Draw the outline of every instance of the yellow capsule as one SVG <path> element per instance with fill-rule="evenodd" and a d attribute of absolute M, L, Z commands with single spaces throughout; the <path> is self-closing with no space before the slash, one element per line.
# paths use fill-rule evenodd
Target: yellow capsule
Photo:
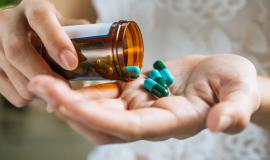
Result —
<path fill-rule="evenodd" d="M 108 62 L 108 64 L 112 64 L 113 62 L 113 57 L 110 55 L 107 56 Z"/>
<path fill-rule="evenodd" d="M 112 75 L 114 72 L 113 68 L 109 65 L 104 62 L 103 60 L 99 59 L 97 59 L 96 62 L 96 66 L 98 70 L 110 75 Z"/>
<path fill-rule="evenodd" d="M 97 59 L 96 61 L 96 65 L 99 67 L 103 67 L 102 68 L 106 67 L 106 63 L 102 60 L 101 59 Z"/>
<path fill-rule="evenodd" d="M 112 67 L 108 67 L 106 68 L 109 75 L 112 75 L 114 71 Z"/>
<path fill-rule="evenodd" d="M 96 60 L 96 65 L 100 66 L 101 60 L 99 59 Z"/>

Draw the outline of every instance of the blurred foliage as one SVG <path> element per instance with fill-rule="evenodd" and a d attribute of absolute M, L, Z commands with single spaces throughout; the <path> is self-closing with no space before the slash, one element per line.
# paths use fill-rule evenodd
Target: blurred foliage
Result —
<path fill-rule="evenodd" d="M 0 8 L 4 8 L 10 6 L 16 5 L 16 4 L 20 3 L 21 0 L 0 0 Z"/>

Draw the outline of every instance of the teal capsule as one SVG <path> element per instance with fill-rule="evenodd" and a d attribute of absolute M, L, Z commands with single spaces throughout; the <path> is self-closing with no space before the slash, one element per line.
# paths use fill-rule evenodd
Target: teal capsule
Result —
<path fill-rule="evenodd" d="M 167 88 L 165 88 L 152 79 L 151 78 L 147 78 L 144 82 L 144 86 L 146 90 L 147 90 L 153 94 L 158 97 L 165 97 L 169 95 L 169 92 Z"/>
<path fill-rule="evenodd" d="M 162 77 L 165 81 L 168 86 L 169 86 L 174 83 L 174 78 L 173 76 L 167 68 L 163 62 L 158 60 L 159 61 L 156 61 L 153 65 L 153 67 L 159 71 Z"/>
<path fill-rule="evenodd" d="M 141 71 L 139 67 L 137 66 L 127 66 L 126 65 L 125 70 L 131 78 L 136 78 L 140 76 Z"/>
<path fill-rule="evenodd" d="M 167 84 L 166 83 L 162 77 L 159 71 L 155 69 L 154 69 L 150 72 L 149 73 L 149 77 L 154 80 L 161 85 L 166 88 L 167 88 Z"/>

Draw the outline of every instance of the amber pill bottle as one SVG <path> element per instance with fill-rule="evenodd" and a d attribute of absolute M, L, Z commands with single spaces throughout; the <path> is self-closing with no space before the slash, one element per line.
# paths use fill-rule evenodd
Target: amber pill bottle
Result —
<path fill-rule="evenodd" d="M 128 81 L 137 78 L 129 76 L 125 69 L 126 66 L 137 66 L 141 69 L 143 64 L 144 54 L 144 48 L 142 35 L 140 30 L 136 22 L 132 21 L 125 21 L 121 20 L 121 21 L 113 23 L 104 23 L 84 25 L 70 26 L 63 27 L 64 31 L 65 31 L 72 41 L 75 48 L 77 52 L 79 61 L 78 67 L 74 71 L 69 71 L 65 70 L 52 60 L 43 45 L 37 47 L 40 53 L 45 59 L 52 69 L 57 73 L 61 75 L 68 80 L 101 80 L 105 79 L 116 80 L 124 80 Z"/>

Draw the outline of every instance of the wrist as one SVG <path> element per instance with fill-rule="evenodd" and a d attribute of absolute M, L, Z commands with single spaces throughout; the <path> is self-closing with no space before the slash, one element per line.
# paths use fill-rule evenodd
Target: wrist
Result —
<path fill-rule="evenodd" d="M 258 87 L 261 100 L 260 106 L 258 110 L 253 114 L 252 118 L 252 122 L 253 122 L 265 128 L 270 129 L 268 126 L 269 126 L 270 107 L 270 79 L 265 77 L 258 77 Z"/>

